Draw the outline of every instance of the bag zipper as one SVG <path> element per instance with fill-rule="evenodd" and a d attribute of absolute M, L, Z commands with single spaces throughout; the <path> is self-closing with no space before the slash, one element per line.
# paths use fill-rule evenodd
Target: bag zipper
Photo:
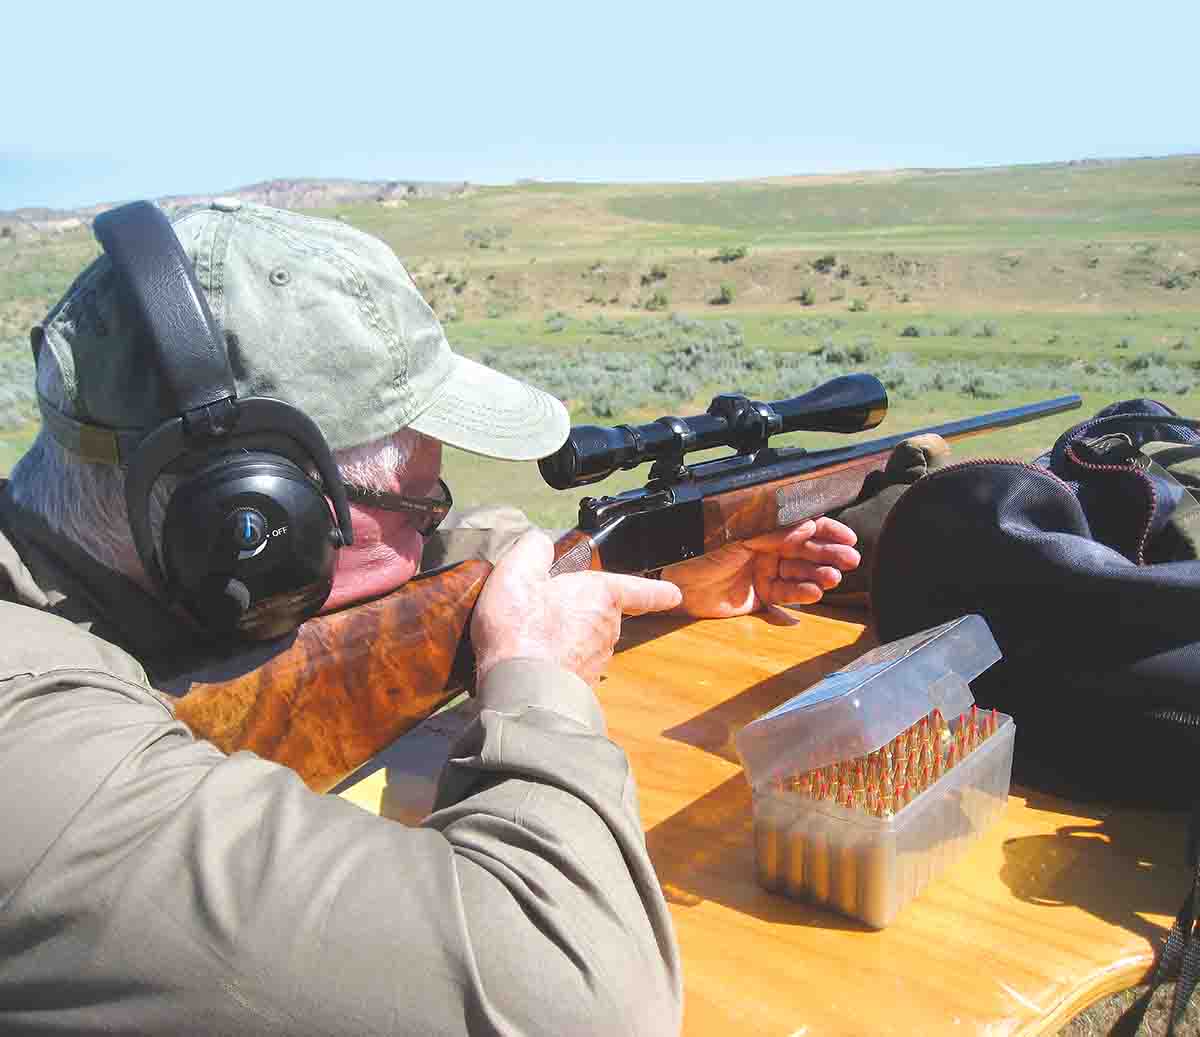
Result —
<path fill-rule="evenodd" d="M 1065 454 L 1080 468 L 1095 473 L 1110 473 L 1127 475 L 1131 474 L 1138 477 L 1149 499 L 1144 524 L 1136 543 L 1135 564 L 1141 566 L 1145 564 L 1144 553 L 1151 529 L 1154 513 L 1157 506 L 1157 492 L 1148 474 L 1141 468 L 1133 464 L 1107 464 L 1088 462 L 1081 460 L 1073 443 L 1066 448 Z"/>
<path fill-rule="evenodd" d="M 1155 720 L 1166 722 L 1182 726 L 1200 728 L 1200 714 L 1177 709 L 1150 710 L 1148 716 Z"/>
<path fill-rule="evenodd" d="M 1082 461 L 1075 449 L 1077 443 L 1084 440 L 1089 430 L 1096 426 L 1120 420 L 1146 420 L 1170 426 L 1174 420 L 1180 427 L 1196 429 L 1195 422 L 1176 415 L 1156 415 L 1143 412 L 1134 414 L 1113 414 L 1091 420 L 1075 428 L 1071 441 L 1065 449 L 1066 455 L 1080 468 L 1094 472 L 1133 473 L 1141 479 L 1149 497 L 1149 505 L 1144 526 L 1138 539 L 1134 563 L 1140 566 L 1145 564 L 1144 554 L 1158 501 L 1153 481 L 1142 467 L 1136 463 L 1120 464 L 1101 464 Z"/>

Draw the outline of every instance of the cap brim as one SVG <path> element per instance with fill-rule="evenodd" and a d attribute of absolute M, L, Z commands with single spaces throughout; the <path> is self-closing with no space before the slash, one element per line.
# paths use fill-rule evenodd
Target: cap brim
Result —
<path fill-rule="evenodd" d="M 550 455 L 562 445 L 571 429 L 569 415 L 562 403 L 551 395 L 469 359 L 455 355 L 453 371 L 432 404 L 409 423 L 409 427 L 451 446 L 488 457 L 511 460 L 536 460 Z"/>

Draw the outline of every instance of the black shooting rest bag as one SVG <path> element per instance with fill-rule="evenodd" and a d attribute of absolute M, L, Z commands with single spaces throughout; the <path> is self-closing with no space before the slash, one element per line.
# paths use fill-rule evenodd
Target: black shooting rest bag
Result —
<path fill-rule="evenodd" d="M 1137 399 L 1112 405 L 1067 432 L 1037 461 L 969 460 L 932 470 L 900 496 L 881 529 L 871 580 L 871 604 L 880 640 L 891 641 L 972 611 L 986 617 L 1004 658 L 972 684 L 978 702 L 1015 716 L 1020 727 L 1013 779 L 1025 785 L 1078 799 L 1194 809 L 1188 851 L 1195 882 L 1159 962 L 1154 982 L 1179 974 L 1171 1021 L 1174 1030 L 1200 969 L 1196 914 L 1200 898 L 1200 765 L 1200 424 L 1155 401 Z"/>

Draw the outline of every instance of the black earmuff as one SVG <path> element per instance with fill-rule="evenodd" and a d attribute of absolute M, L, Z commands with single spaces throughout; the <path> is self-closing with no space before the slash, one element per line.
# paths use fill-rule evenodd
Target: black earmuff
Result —
<path fill-rule="evenodd" d="M 264 397 L 238 399 L 226 347 L 182 247 L 165 215 L 149 202 L 135 202 L 97 216 L 93 227 L 133 308 L 147 331 L 147 348 L 178 410 L 139 443 L 125 473 L 125 496 L 132 536 L 142 564 L 161 591 L 213 633 L 259 639 L 283 636 L 319 610 L 331 590 L 337 548 L 354 542 L 346 493 L 328 444 L 314 422 L 290 404 Z M 161 562 L 151 532 L 149 502 L 154 483 L 168 470 L 183 473 L 168 502 L 162 534 Z M 320 483 L 305 474 L 309 464 L 319 473 Z"/>

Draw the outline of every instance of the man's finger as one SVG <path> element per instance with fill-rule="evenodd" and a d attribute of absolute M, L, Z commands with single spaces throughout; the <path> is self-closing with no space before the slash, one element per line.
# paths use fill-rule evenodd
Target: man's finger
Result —
<path fill-rule="evenodd" d="M 812 539 L 843 544 L 853 547 L 857 542 L 857 535 L 853 529 L 836 519 L 827 516 L 823 516 L 815 520 L 816 526 Z"/>
<path fill-rule="evenodd" d="M 816 530 L 816 522 L 812 520 L 806 520 L 798 524 L 783 528 L 745 540 L 741 545 L 757 552 L 778 552 L 785 544 L 792 543 L 800 544 L 808 541 L 814 534 Z"/>
<path fill-rule="evenodd" d="M 799 544 L 786 546 L 779 552 L 782 559 L 802 560 L 816 564 L 832 565 L 847 571 L 857 568 L 861 560 L 859 552 L 853 547 L 842 544 L 814 540 Z"/>
<path fill-rule="evenodd" d="M 824 593 L 823 589 L 811 582 L 795 582 L 780 580 L 772 580 L 766 586 L 755 588 L 760 600 L 768 604 L 777 605 L 812 605 L 820 601 Z"/>
<path fill-rule="evenodd" d="M 814 520 L 809 520 L 746 540 L 742 545 L 757 552 L 764 551 L 785 553 L 809 542 L 823 542 L 853 547 L 857 541 L 857 535 L 851 528 L 835 519 L 822 516 Z"/>
<path fill-rule="evenodd" d="M 812 583 L 825 590 L 834 588 L 841 582 L 842 574 L 839 569 L 831 566 L 821 566 L 798 560 L 784 560 L 780 563 L 777 579 L 782 582 L 803 583 Z"/>
<path fill-rule="evenodd" d="M 837 586 L 841 582 L 842 574 L 839 569 L 829 566 L 814 565 L 803 560 L 779 559 L 772 555 L 761 554 L 756 556 L 754 575 L 754 590 L 762 601 L 772 604 L 813 604 L 819 601 L 825 591 Z"/>
<path fill-rule="evenodd" d="M 678 587 L 666 580 L 653 580 L 635 576 L 604 573 L 603 577 L 611 594 L 619 605 L 623 614 L 633 616 L 672 609 L 682 602 L 682 593 Z"/>

